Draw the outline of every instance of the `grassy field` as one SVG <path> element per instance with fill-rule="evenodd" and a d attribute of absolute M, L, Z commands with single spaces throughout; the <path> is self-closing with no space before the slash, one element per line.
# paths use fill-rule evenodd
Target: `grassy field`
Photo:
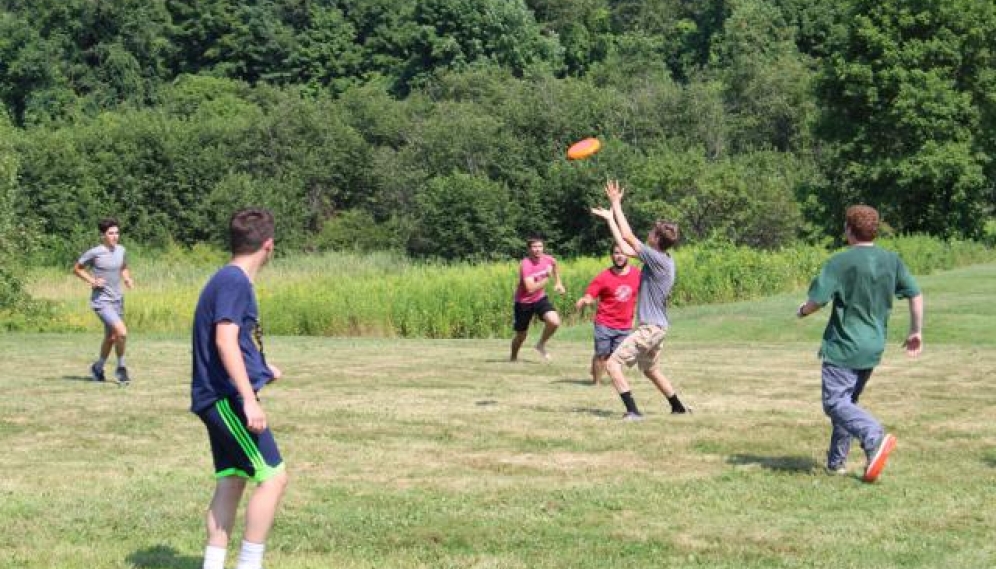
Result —
<path fill-rule="evenodd" d="M 506 340 L 450 341 L 268 337 L 267 348 L 287 378 L 265 391 L 263 400 L 288 464 L 292 482 L 269 543 L 268 568 L 599 568 L 699 567 L 720 568 L 990 568 L 996 565 L 996 483 L 996 398 L 994 394 L 996 265 L 990 263 L 921 278 L 927 301 L 926 350 L 918 362 L 906 359 L 897 347 L 906 325 L 905 302 L 896 306 L 888 352 L 862 399 L 899 439 L 898 448 L 878 485 L 823 474 L 821 466 L 830 426 L 820 410 L 817 347 L 826 313 L 799 322 L 792 316 L 802 293 L 749 302 L 678 310 L 665 356 L 665 370 L 697 413 L 673 418 L 648 383 L 630 374 L 647 421 L 621 423 L 622 405 L 610 387 L 587 385 L 590 327 L 568 328 L 551 342 L 555 362 L 543 365 L 529 349 L 519 364 L 508 364 Z M 86 382 L 85 372 L 100 338 L 90 334 L 0 334 L 5 363 L 0 404 L 0 568 L 117 568 L 198 569 L 202 550 L 202 515 L 213 486 L 207 442 L 199 421 L 187 412 L 190 362 L 187 336 L 133 335 L 129 360 L 135 385 L 125 389 Z M 864 460 L 854 451 L 850 467 L 859 472 Z"/>

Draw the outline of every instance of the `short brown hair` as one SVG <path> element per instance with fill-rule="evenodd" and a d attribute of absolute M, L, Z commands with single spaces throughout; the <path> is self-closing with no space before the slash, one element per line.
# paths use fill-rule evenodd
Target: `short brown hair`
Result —
<path fill-rule="evenodd" d="M 877 237 L 879 222 L 879 214 L 875 208 L 865 205 L 855 205 L 847 208 L 845 217 L 846 227 L 850 228 L 852 234 L 858 241 L 872 241 Z"/>
<path fill-rule="evenodd" d="M 229 226 L 230 248 L 232 254 L 250 254 L 260 250 L 266 241 L 274 237 L 274 216 L 268 209 L 249 207 L 237 211 L 231 216 Z"/>
<path fill-rule="evenodd" d="M 676 245 L 680 238 L 679 226 L 675 223 L 666 221 L 656 221 L 654 230 L 657 235 L 657 242 L 661 252 L 666 251 Z"/>

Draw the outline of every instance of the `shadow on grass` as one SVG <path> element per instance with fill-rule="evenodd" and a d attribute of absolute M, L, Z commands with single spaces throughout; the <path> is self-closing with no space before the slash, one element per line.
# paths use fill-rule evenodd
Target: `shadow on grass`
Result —
<path fill-rule="evenodd" d="M 140 569 L 199 569 L 202 565 L 202 559 L 198 557 L 179 555 L 175 548 L 165 545 L 156 545 L 131 553 L 126 557 L 126 561 L 133 566 Z"/>
<path fill-rule="evenodd" d="M 548 362 L 543 362 L 520 358 L 515 361 L 511 361 L 506 357 L 504 358 L 491 358 L 483 360 L 486 363 L 504 363 L 512 365 L 518 365 L 522 364 L 531 365 L 543 364 L 547 366 Z"/>
<path fill-rule="evenodd" d="M 794 456 L 763 456 L 743 454 L 730 455 L 726 462 L 733 465 L 757 465 L 770 470 L 784 472 L 812 472 L 817 466 L 817 462 L 810 457 Z"/>
<path fill-rule="evenodd" d="M 570 411 L 574 413 L 585 414 L 603 418 L 607 418 L 621 416 L 621 413 L 616 412 L 603 409 L 589 408 L 572 408 Z"/>
<path fill-rule="evenodd" d="M 97 384 L 104 383 L 95 381 L 89 375 L 85 376 L 75 375 L 64 375 L 59 379 L 67 381 L 77 381 Z"/>
<path fill-rule="evenodd" d="M 996 452 L 991 452 L 986 455 L 982 457 L 982 462 L 988 466 L 992 468 L 996 468 Z"/>
<path fill-rule="evenodd" d="M 585 386 L 594 386 L 590 378 L 578 379 L 568 378 L 564 378 L 551 381 L 550 384 L 569 384 Z"/>

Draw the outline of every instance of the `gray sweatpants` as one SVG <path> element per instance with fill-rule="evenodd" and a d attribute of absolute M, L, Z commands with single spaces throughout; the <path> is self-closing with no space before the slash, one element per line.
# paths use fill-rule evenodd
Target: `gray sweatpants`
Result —
<path fill-rule="evenodd" d="M 884 435 L 884 428 L 873 416 L 857 405 L 858 399 L 874 369 L 856 370 L 840 367 L 824 362 L 822 366 L 822 403 L 825 414 L 830 418 L 832 425 L 831 439 L 827 456 L 827 466 L 833 470 L 844 465 L 850 450 L 852 437 L 857 438 L 868 458 L 874 453 Z"/>

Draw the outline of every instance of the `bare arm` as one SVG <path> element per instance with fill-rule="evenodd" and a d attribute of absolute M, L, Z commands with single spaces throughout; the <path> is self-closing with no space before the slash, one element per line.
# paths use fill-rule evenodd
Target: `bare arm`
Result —
<path fill-rule="evenodd" d="M 637 257 L 637 253 L 623 238 L 618 226 L 615 221 L 612 211 L 604 208 L 592 208 L 591 211 L 593 214 L 606 220 L 616 245 L 619 246 L 621 251 L 626 255 L 630 257 Z"/>
<path fill-rule="evenodd" d="M 562 282 L 558 266 L 555 261 L 551 269 L 554 280 L 554 290 L 560 294 L 566 294 L 566 290 Z"/>
<path fill-rule="evenodd" d="M 800 318 L 807 316 L 821 309 L 822 307 L 821 305 L 811 300 L 808 300 L 801 305 L 800 305 L 797 311 L 797 316 Z"/>
<path fill-rule="evenodd" d="M 95 277 L 88 272 L 85 266 L 79 263 L 74 263 L 73 272 L 77 277 L 86 282 L 93 288 L 101 288 L 105 284 L 103 279 L 99 277 Z"/>
<path fill-rule="evenodd" d="M 910 326 L 908 335 L 903 344 L 908 356 L 912 357 L 916 357 L 922 352 L 922 335 L 923 313 L 924 307 L 922 294 L 912 297 L 908 299 L 910 318 Z"/>
<path fill-rule="evenodd" d="M 614 218 L 618 226 L 619 232 L 623 241 L 635 252 L 634 256 L 638 255 L 643 246 L 642 242 L 638 239 L 632 231 L 623 211 L 621 203 L 623 198 L 624 190 L 616 180 L 610 180 L 606 182 L 605 190 L 610 202 Z"/>
<path fill-rule="evenodd" d="M 230 322 L 222 322 L 216 325 L 216 345 L 223 365 L 231 380 L 242 398 L 247 422 L 247 429 L 255 433 L 259 433 L 266 429 L 267 423 L 266 415 L 257 400 L 248 375 L 239 345 L 239 326 Z"/>
<path fill-rule="evenodd" d="M 594 302 L 594 298 L 590 295 L 586 293 L 585 295 L 578 299 L 575 305 L 576 310 L 580 311 L 586 306 L 591 306 Z"/>
<path fill-rule="evenodd" d="M 129 268 L 126 265 L 122 267 L 121 272 L 122 279 L 125 285 L 130 289 L 134 287 L 134 282 L 131 276 Z"/>
<path fill-rule="evenodd" d="M 540 290 L 544 289 L 548 281 L 548 278 L 538 279 L 534 277 L 530 276 L 522 279 L 523 284 L 528 294 L 532 294 Z"/>

